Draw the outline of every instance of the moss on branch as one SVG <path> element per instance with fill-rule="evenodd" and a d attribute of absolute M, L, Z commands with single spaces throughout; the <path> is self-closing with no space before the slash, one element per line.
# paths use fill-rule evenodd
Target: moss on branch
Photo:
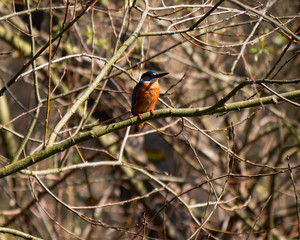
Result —
<path fill-rule="evenodd" d="M 2 178 L 17 172 L 58 153 L 63 151 L 76 144 L 95 138 L 99 137 L 144 121 L 148 121 L 160 118 L 171 117 L 197 117 L 219 113 L 223 113 L 233 111 L 239 111 L 245 108 L 256 107 L 261 105 L 276 104 L 279 102 L 283 101 L 283 99 L 275 95 L 267 97 L 259 98 L 251 100 L 236 102 L 223 105 L 214 109 L 212 107 L 200 108 L 169 109 L 162 109 L 156 110 L 153 116 L 150 112 L 142 114 L 142 121 L 137 116 L 118 122 L 109 124 L 104 126 L 100 126 L 90 131 L 79 133 L 75 136 L 53 145 L 22 159 L 17 162 L 8 165 L 0 169 L 0 178 Z M 300 98 L 300 90 L 280 94 L 283 97 L 289 99 Z"/>

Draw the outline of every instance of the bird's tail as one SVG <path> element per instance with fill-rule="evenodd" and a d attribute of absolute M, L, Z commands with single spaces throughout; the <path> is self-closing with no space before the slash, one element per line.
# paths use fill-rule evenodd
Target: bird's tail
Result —
<path fill-rule="evenodd" d="M 144 124 L 144 122 L 140 123 L 135 125 L 135 130 L 138 132 L 141 130 Z"/>

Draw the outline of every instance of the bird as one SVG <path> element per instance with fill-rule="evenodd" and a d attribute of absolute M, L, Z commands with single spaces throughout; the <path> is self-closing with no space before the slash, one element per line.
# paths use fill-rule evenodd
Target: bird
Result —
<path fill-rule="evenodd" d="M 160 86 L 158 82 L 159 77 L 162 77 L 170 73 L 167 72 L 163 73 L 158 73 L 155 71 L 148 71 L 144 73 L 143 73 L 140 80 L 133 90 L 132 96 L 131 111 L 134 116 L 138 116 L 138 118 L 142 120 L 141 114 L 150 111 L 153 115 L 154 113 L 154 109 L 158 100 L 160 93 Z M 142 128 L 144 124 L 144 122 L 140 123 L 138 123 L 135 127 L 136 131 L 140 131 Z"/>

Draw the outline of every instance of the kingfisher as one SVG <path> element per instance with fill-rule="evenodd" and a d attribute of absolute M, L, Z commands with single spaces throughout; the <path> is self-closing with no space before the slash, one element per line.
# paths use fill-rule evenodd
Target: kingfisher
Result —
<path fill-rule="evenodd" d="M 168 72 L 164 73 L 158 73 L 155 71 L 148 71 L 143 74 L 142 75 L 140 80 L 133 90 L 132 99 L 131 111 L 134 116 L 138 116 L 140 120 L 141 118 L 142 120 L 141 114 L 150 111 L 153 115 L 154 113 L 154 109 L 158 100 L 160 93 L 160 86 L 158 82 L 159 77 L 162 77 L 168 74 Z M 136 124 L 135 129 L 137 130 L 135 131 L 140 131 L 144 124 L 144 122 L 142 123 Z"/>

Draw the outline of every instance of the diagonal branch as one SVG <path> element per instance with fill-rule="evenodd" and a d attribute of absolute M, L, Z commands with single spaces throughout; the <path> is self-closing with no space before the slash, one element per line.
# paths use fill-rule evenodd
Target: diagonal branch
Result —
<path fill-rule="evenodd" d="M 272 18 L 264 14 L 260 11 L 254 9 L 238 1 L 234 0 L 227 0 L 230 2 L 242 8 L 247 11 L 253 12 L 255 14 L 264 18 L 264 19 L 278 27 L 284 32 L 288 35 L 292 37 L 298 41 L 300 41 L 300 36 L 298 36 L 289 29 L 276 21 Z"/>
<path fill-rule="evenodd" d="M 14 77 L 9 80 L 1 90 L 0 88 L 0 98 L 6 90 L 6 88 L 11 86 L 13 84 L 19 79 L 19 75 L 25 70 L 49 47 L 50 41 L 50 40 L 30 59 L 30 60 L 22 66 L 22 67 L 18 72 L 18 73 L 14 75 Z M 85 13 L 87 11 L 99 0 L 93 0 L 88 4 L 87 4 L 86 8 L 81 11 L 79 15 L 75 18 L 58 34 L 53 38 L 51 40 L 52 43 L 58 39 L 69 29 L 74 25 L 74 23 L 78 21 Z"/>
<path fill-rule="evenodd" d="M 92 92 L 98 85 L 100 81 L 104 78 L 111 67 L 120 57 L 125 51 L 138 37 L 138 33 L 140 30 L 146 17 L 149 10 L 147 1 L 143 1 L 145 2 L 145 9 L 143 13 L 140 21 L 134 32 L 124 43 L 119 49 L 116 53 L 105 65 L 102 69 L 101 71 L 94 81 L 90 86 L 88 89 L 86 89 L 82 96 L 77 100 L 69 110 L 57 124 L 49 138 L 48 144 L 46 145 L 51 146 L 52 146 L 58 134 L 61 129 L 69 119 L 76 111 L 79 106 L 88 99 L 89 96 Z"/>
<path fill-rule="evenodd" d="M 283 101 L 283 98 L 273 95 L 272 96 L 261 98 L 238 102 L 227 104 L 211 111 L 211 107 L 201 108 L 173 109 L 164 109 L 156 110 L 154 114 L 148 113 L 142 114 L 142 121 L 137 116 L 116 123 L 112 123 L 107 125 L 98 127 L 90 131 L 80 133 L 57 144 L 48 147 L 32 155 L 26 157 L 15 163 L 10 164 L 0 169 L 0 178 L 2 178 L 26 168 L 55 154 L 63 151 L 77 144 L 91 139 L 96 138 L 141 122 L 168 117 L 196 117 L 218 113 L 223 113 L 231 111 L 240 111 L 241 109 L 260 106 L 261 104 L 268 105 Z M 290 92 L 281 94 L 282 97 L 289 99 L 300 98 L 300 90 Z"/>

